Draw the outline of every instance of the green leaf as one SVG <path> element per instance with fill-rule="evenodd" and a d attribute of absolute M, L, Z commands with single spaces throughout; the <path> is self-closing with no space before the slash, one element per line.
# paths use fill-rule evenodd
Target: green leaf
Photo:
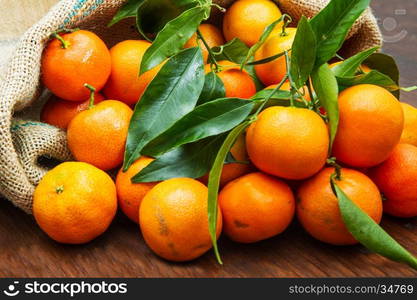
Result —
<path fill-rule="evenodd" d="M 284 17 L 285 16 L 281 16 L 280 18 L 272 23 L 266 27 L 259 40 L 259 41 L 250 48 L 245 58 L 241 63 L 243 68 L 246 64 L 255 54 L 259 49 L 267 40 L 277 25 L 283 21 Z"/>
<path fill-rule="evenodd" d="M 208 13 L 208 8 L 204 6 L 205 7 L 198 6 L 185 11 L 181 15 L 167 23 L 164 27 L 158 34 L 152 45 L 148 48 L 143 57 L 141 63 L 140 74 L 142 74 L 158 65 L 172 56 L 180 52 L 185 44 L 196 31 L 201 22 L 205 19 Z"/>
<path fill-rule="evenodd" d="M 326 109 L 327 115 L 329 119 L 330 129 L 330 147 L 329 151 L 331 152 L 332 146 L 337 132 L 339 121 L 339 119 L 338 92 L 339 94 L 338 84 L 335 76 L 327 64 L 325 64 L 313 70 L 312 76 L 312 80 L 314 89 L 322 106 Z"/>
<path fill-rule="evenodd" d="M 369 58 L 365 60 L 364 64 L 373 70 L 379 71 L 379 72 L 388 76 L 399 86 L 400 74 L 399 69 L 397 64 L 395 60 L 392 56 L 382 53 L 373 53 Z M 391 92 L 400 100 L 400 90 Z"/>
<path fill-rule="evenodd" d="M 401 90 L 405 92 L 411 92 L 417 90 L 417 86 L 411 86 L 409 87 L 401 87 Z"/>
<path fill-rule="evenodd" d="M 373 70 L 367 73 L 355 76 L 343 77 L 337 77 L 338 83 L 342 90 L 355 85 L 364 84 L 370 84 L 377 85 L 383 87 L 392 92 L 400 90 L 398 86 L 390 77 L 375 70 Z"/>
<path fill-rule="evenodd" d="M 184 50 L 172 58 L 164 65 L 145 91 L 141 99 L 136 106 L 130 124 L 126 146 L 124 166 L 125 171 L 139 157 L 144 146 L 150 141 L 173 125 L 179 119 L 194 109 L 204 84 L 204 75 L 203 60 L 200 48 L 196 47 Z"/>
<path fill-rule="evenodd" d="M 178 0 L 174 1 L 168 0 L 144 0 L 139 6 L 137 10 L 137 27 L 139 31 L 143 37 L 148 38 L 148 36 L 154 36 L 170 21 L 177 17 L 186 10 L 196 6 L 199 3 L 195 0 Z"/>
<path fill-rule="evenodd" d="M 108 27 L 110 27 L 114 25 L 124 19 L 127 18 L 136 16 L 138 9 L 138 8 L 145 0 L 128 0 L 118 11 L 108 25 Z"/>
<path fill-rule="evenodd" d="M 250 125 L 251 121 L 246 121 L 235 128 L 229 133 L 226 139 L 218 152 L 216 157 L 212 168 L 209 175 L 208 188 L 208 209 L 209 229 L 214 251 L 217 259 L 220 264 L 222 263 L 218 249 L 217 243 L 216 230 L 217 225 L 218 197 L 219 188 L 221 175 L 224 163 L 229 152 L 232 147 L 236 141 L 239 135 Z"/>
<path fill-rule="evenodd" d="M 250 48 L 239 39 L 235 38 L 224 45 L 215 47 L 212 48 L 216 60 L 218 61 L 225 60 L 233 62 L 237 64 L 242 64 L 245 59 Z M 249 63 L 245 67 L 245 69 L 250 75 L 253 78 L 258 91 L 264 88 L 263 84 L 261 82 L 257 76 L 255 70 L 254 66 Z"/>
<path fill-rule="evenodd" d="M 351 200 L 348 197 L 332 178 L 331 182 L 332 188 L 337 197 L 341 214 L 344 222 L 349 231 L 359 242 L 370 250 L 394 261 L 400 262 L 404 263 L 417 270 L 417 259 L 399 244 L 387 233 L 370 217 L 364 212 Z"/>
<path fill-rule="evenodd" d="M 206 103 L 215 99 L 224 98 L 226 95 L 225 89 L 224 85 L 222 81 L 215 72 L 211 72 L 205 75 L 205 80 L 203 89 L 201 93 L 198 101 L 198 105 Z"/>
<path fill-rule="evenodd" d="M 370 4 L 371 0 L 332 0 L 324 9 L 319 12 L 310 22 L 317 38 L 317 57 L 316 66 L 320 66 L 325 63 L 335 56 L 342 46 L 346 38 L 349 31 L 354 23 L 362 14 Z"/>
<path fill-rule="evenodd" d="M 335 74 L 336 76 L 341 77 L 354 76 L 357 72 L 359 68 L 365 60 L 369 57 L 379 49 L 379 47 L 375 47 L 361 52 L 353 56 L 332 68 L 332 70 Z"/>
<path fill-rule="evenodd" d="M 251 62 L 246 63 L 246 67 L 251 66 L 253 66 L 261 64 L 265 64 L 273 61 L 285 55 L 286 51 L 285 51 L 278 54 L 262 59 L 254 61 L 249 61 Z"/>
<path fill-rule="evenodd" d="M 175 123 L 172 127 L 150 142 L 143 150 L 144 154 L 150 156 L 158 156 L 181 145 L 190 143 L 212 136 L 221 134 L 230 130 L 245 120 L 252 110 L 255 102 L 244 99 L 232 98 L 223 98 L 201 105 Z"/>
<path fill-rule="evenodd" d="M 291 97 L 291 93 L 288 91 L 281 90 L 277 90 L 273 95 L 268 101 L 264 108 L 267 108 L 273 106 L 282 106 L 287 107 L 291 106 L 291 102 L 290 101 Z M 260 91 L 251 98 L 251 99 L 256 100 L 263 100 L 268 98 L 273 91 L 273 89 L 265 89 Z M 294 101 L 294 106 L 302 108 L 306 108 L 306 107 L 303 102 L 299 101 Z M 254 108 L 255 112 L 256 111 L 260 104 L 256 104 Z"/>
<path fill-rule="evenodd" d="M 298 89 L 304 86 L 314 68 L 316 56 L 316 47 L 317 47 L 315 35 L 311 26 L 306 17 L 303 16 L 299 22 L 297 30 L 292 47 L 290 69 L 290 75 L 297 89 Z"/>
<path fill-rule="evenodd" d="M 184 177 L 193 178 L 198 178 L 208 173 L 223 142 L 226 136 L 225 134 L 208 138 L 195 143 L 184 145 L 164 154 L 156 159 L 139 173 L 132 178 L 132 182 L 138 183 L 143 182 L 153 182 L 165 180 L 173 178 L 180 178 Z"/>

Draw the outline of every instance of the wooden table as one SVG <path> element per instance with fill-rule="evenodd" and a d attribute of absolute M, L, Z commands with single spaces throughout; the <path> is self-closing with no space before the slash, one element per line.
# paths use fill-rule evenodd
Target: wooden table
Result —
<path fill-rule="evenodd" d="M 106 233 L 95 241 L 83 246 L 70 246 L 58 244 L 48 238 L 37 226 L 32 217 L 15 208 L 8 201 L 0 200 L 0 277 L 58 277 L 213 277 L 335 277 L 346 276 L 353 277 L 386 276 L 403 277 L 416 276 L 417 272 L 406 266 L 389 261 L 369 252 L 361 246 L 345 247 L 334 247 L 312 240 L 296 222 L 283 234 L 275 238 L 253 245 L 242 245 L 233 243 L 223 237 L 220 241 L 220 248 L 225 265 L 218 266 L 211 251 L 193 263 L 175 264 L 164 261 L 155 256 L 145 245 L 137 226 L 120 214 Z M 397 57 L 402 73 L 402 82 L 404 86 L 417 84 L 417 23 L 414 17 L 417 13 L 417 1 L 392 0 L 390 1 L 374 1 L 374 8 L 381 21 L 385 20 L 384 35 L 391 37 L 405 29 L 408 33 L 406 37 L 398 42 L 385 44 L 384 51 Z M 381 225 L 402 244 L 417 255 L 417 219 L 403 220 L 385 217 Z M 404 94 L 402 100 L 417 105 L 417 93 Z M 394 19 L 399 23 L 394 29 Z"/>

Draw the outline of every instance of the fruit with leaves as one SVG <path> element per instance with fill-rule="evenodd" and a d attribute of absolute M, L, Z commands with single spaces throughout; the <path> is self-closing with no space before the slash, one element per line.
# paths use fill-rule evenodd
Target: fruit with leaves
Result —
<path fill-rule="evenodd" d="M 140 99 L 146 88 L 159 71 L 161 66 L 158 66 L 139 76 L 139 70 L 143 56 L 147 49 L 151 46 L 150 42 L 143 40 L 126 40 L 117 44 L 110 49 L 111 59 L 111 74 L 109 79 L 104 88 L 104 93 L 109 99 L 113 99 L 121 101 L 131 106 L 135 105 Z"/>
<path fill-rule="evenodd" d="M 116 180 L 116 186 L 119 205 L 120 208 L 126 216 L 134 222 L 138 223 L 139 213 L 139 208 L 141 203 L 143 199 L 146 195 L 157 183 L 133 183 L 132 178 L 142 170 L 148 166 L 155 159 L 143 156 L 134 163 L 129 168 L 126 172 L 123 172 L 123 169 L 120 169 L 117 175 Z"/>
<path fill-rule="evenodd" d="M 208 191 L 207 187 L 198 181 L 188 178 L 174 178 L 157 184 L 145 197 L 140 205 L 139 214 L 140 227 L 146 243 L 155 253 L 165 259 L 172 261 L 189 261 L 197 258 L 209 250 L 212 246 L 208 226 L 207 199 L 208 195 Z M 222 218 L 220 209 L 218 209 L 217 230 L 217 236 L 220 235 L 222 228 Z"/>
<path fill-rule="evenodd" d="M 400 140 L 404 124 L 404 118 L 402 109 L 399 101 L 389 92 L 385 89 L 375 85 L 365 84 L 351 87 L 340 93 L 338 102 L 339 104 L 339 114 L 340 118 L 338 131 L 333 146 L 333 155 L 340 161 L 348 165 L 355 167 L 371 167 L 379 164 L 386 160 Z"/>
<path fill-rule="evenodd" d="M 384 212 L 397 217 L 407 218 L 416 217 L 417 213 L 417 147 L 409 144 L 399 144 L 390 155 L 389 158 L 380 165 L 370 170 L 371 177 L 384 195 L 386 199 L 384 202 Z"/>
<path fill-rule="evenodd" d="M 256 61 L 268 58 L 290 50 L 294 41 L 296 33 L 296 28 L 286 28 L 285 33 L 283 33 L 280 31 L 274 31 L 269 37 L 266 41 L 258 50 L 255 54 L 254 58 Z M 268 86 L 280 83 L 286 75 L 287 71 L 286 60 L 284 56 L 282 56 L 272 61 L 264 64 L 255 65 L 255 69 L 256 73 L 259 78 L 265 86 Z"/>
<path fill-rule="evenodd" d="M 404 113 L 404 128 L 401 136 L 400 143 L 404 143 L 411 144 L 415 146 L 417 146 L 417 108 L 414 107 L 406 103 L 401 103 L 402 108 Z"/>
<path fill-rule="evenodd" d="M 271 176 L 259 172 L 246 175 L 236 179 L 226 185 L 219 194 L 219 205 L 221 209 L 223 217 L 223 230 L 228 237 L 237 242 L 246 243 L 252 243 L 273 237 L 283 232 L 289 225 L 294 217 L 295 207 L 295 202 L 293 194 L 288 185 L 282 181 Z"/>
<path fill-rule="evenodd" d="M 59 98 L 54 95 L 52 95 L 44 106 L 41 113 L 41 121 L 65 130 L 66 130 L 71 120 L 79 113 L 84 110 L 88 109 L 90 100 L 79 102 L 67 101 Z M 104 101 L 104 96 L 96 92 L 94 95 L 95 103 L 99 103 Z"/>
<path fill-rule="evenodd" d="M 320 241 L 335 245 L 352 245 L 358 243 L 347 229 L 341 215 L 337 199 L 332 190 L 330 182 L 331 176 L 336 172 L 332 166 L 324 169 L 314 176 L 303 183 L 297 191 L 297 217 L 304 229 L 312 236 Z M 382 199 L 379 190 L 369 177 L 358 171 L 352 169 L 344 168 L 341 169 L 340 178 L 336 179 L 336 183 L 351 200 L 377 223 L 381 222 L 383 208 Z"/>
<path fill-rule="evenodd" d="M 325 164 L 329 146 L 329 136 L 327 126 L 317 113 L 307 109 L 291 107 L 284 107 L 275 106 L 266 109 L 260 113 L 256 121 L 252 123 L 247 132 L 246 141 L 249 156 L 254 165 L 262 171 L 266 173 L 286 179 L 297 180 L 305 179 L 317 173 Z"/>
<path fill-rule="evenodd" d="M 46 234 L 57 242 L 69 244 L 80 244 L 87 243 L 105 232 L 115 216 L 117 209 L 117 198 L 115 185 L 109 175 L 93 166 L 86 163 L 78 162 L 66 162 L 54 168 L 46 174 L 35 189 L 33 201 L 33 213 L 36 221 L 41 228 Z"/>
<path fill-rule="evenodd" d="M 225 41 L 222 32 L 215 26 L 211 24 L 202 24 L 198 27 L 201 34 L 207 43 L 207 45 L 211 48 L 225 44 Z M 205 64 L 208 60 L 209 53 L 206 47 L 202 41 L 198 39 L 197 32 L 188 40 L 184 47 L 186 48 L 190 48 L 198 46 L 200 47 L 203 53 L 203 58 Z"/>
<path fill-rule="evenodd" d="M 122 164 L 129 125 L 133 113 L 129 106 L 120 101 L 112 100 L 106 100 L 78 114 L 70 123 L 68 127 L 67 134 L 68 147 L 76 160 L 89 163 L 105 171 L 118 167 Z"/>
<path fill-rule="evenodd" d="M 226 96 L 227 98 L 231 98 L 235 97 L 237 98 L 248 99 L 256 94 L 256 86 L 254 81 L 252 77 L 245 70 L 241 70 L 239 66 L 234 63 L 230 61 L 220 61 L 216 63 L 220 66 L 220 70 L 216 75 L 220 78 L 224 85 Z M 206 74 L 210 73 L 212 70 L 211 66 L 208 63 L 205 67 Z"/>
<path fill-rule="evenodd" d="M 104 42 L 95 34 L 89 31 L 83 30 L 78 30 L 70 33 L 57 33 L 52 39 L 46 47 L 43 53 L 41 64 L 42 81 L 51 92 L 60 98 L 70 101 L 84 101 L 89 98 L 90 91 L 83 86 L 89 84 L 95 87 L 96 91 L 100 91 L 104 86 L 110 76 L 111 68 L 111 57 L 108 49 Z"/>
<path fill-rule="evenodd" d="M 225 38 L 229 41 L 235 38 L 238 38 L 243 41 L 246 45 L 250 47 L 257 43 L 261 36 L 267 26 L 276 21 L 282 16 L 281 12 L 275 3 L 269 0 L 238 0 L 227 10 L 223 20 L 223 31 Z"/>

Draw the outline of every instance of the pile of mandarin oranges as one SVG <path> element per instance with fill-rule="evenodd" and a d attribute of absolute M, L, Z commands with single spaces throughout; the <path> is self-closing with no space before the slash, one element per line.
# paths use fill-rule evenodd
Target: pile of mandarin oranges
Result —
<path fill-rule="evenodd" d="M 155 159 L 143 155 L 125 172 L 121 170 L 129 126 L 134 106 L 163 65 L 158 66 L 139 76 L 139 69 L 143 55 L 152 44 L 145 40 L 125 40 L 109 48 L 95 33 L 83 29 L 53 34 L 42 56 L 42 82 L 53 94 L 43 108 L 40 120 L 67 131 L 67 143 L 75 161 L 62 163 L 47 173 L 35 190 L 33 212 L 37 223 L 48 236 L 61 243 L 80 244 L 89 242 L 105 232 L 114 218 L 118 208 L 133 222 L 138 223 L 146 244 L 159 256 L 170 261 L 189 261 L 201 256 L 212 247 L 208 226 L 208 174 L 200 178 L 175 178 L 155 183 L 132 183 L 131 178 Z M 328 162 L 329 129 L 322 115 L 305 108 L 273 106 L 264 109 L 246 131 L 236 141 L 231 152 L 237 162 L 225 164 L 222 171 L 218 201 L 217 236 L 222 233 L 235 242 L 252 243 L 273 237 L 286 230 L 296 217 L 306 232 L 320 241 L 335 245 L 353 245 L 357 242 L 344 225 L 329 179 L 336 167 Z M 406 218 L 417 216 L 417 109 L 408 104 L 399 102 L 388 90 L 375 85 L 356 85 L 341 92 L 339 96 L 340 123 L 331 155 L 337 158 L 340 175 L 339 185 L 350 199 L 378 224 L 384 213 L 397 217 Z M 277 4 L 268 0 L 237 0 L 224 14 L 223 29 L 210 24 L 203 24 L 198 28 L 210 47 L 221 46 L 237 37 L 250 47 L 256 43 L 267 26 L 282 16 Z M 253 77 L 230 61 L 219 61 L 221 67 L 217 74 L 223 83 L 227 97 L 250 99 L 258 91 Z M 297 28 L 287 27 L 284 36 L 280 26 L 253 55 L 257 61 L 291 49 Z M 273 61 L 255 66 L 255 73 L 267 90 L 281 82 L 287 72 L 285 58 L 281 57 Z M 200 46 L 206 64 L 205 72 L 211 72 L 208 52 L 196 34 L 186 43 L 185 48 Z M 286 82 L 280 89 L 289 91 L 290 85 Z M 370 72 L 369 68 L 363 64 L 361 72 Z M 312 97 L 306 88 L 306 99 L 310 102 Z"/>

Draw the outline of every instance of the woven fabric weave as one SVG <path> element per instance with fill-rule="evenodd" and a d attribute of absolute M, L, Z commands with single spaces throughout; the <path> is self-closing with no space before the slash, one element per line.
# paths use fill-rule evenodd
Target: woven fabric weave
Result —
<path fill-rule="evenodd" d="M 43 88 L 40 82 L 40 63 L 43 50 L 51 34 L 61 28 L 81 28 L 93 31 L 102 37 L 109 47 L 122 40 L 139 38 L 131 20 L 125 20 L 110 28 L 106 26 L 116 12 L 125 1 L 121 0 L 62 0 L 49 11 L 49 13 L 23 35 L 7 65 L 5 73 L 1 75 L 0 91 L 0 193 L 26 212 L 31 214 L 32 206 L 32 196 L 36 186 L 47 170 L 39 164 L 39 158 L 44 156 L 62 161 L 71 160 L 71 155 L 67 147 L 65 133 L 57 128 L 31 120 L 17 120 L 13 118 L 16 112 L 39 105 L 37 101 Z M 373 46 L 381 45 L 382 41 L 381 35 L 372 12 L 368 10 L 354 26 L 344 47 L 344 54 L 349 55 Z M 309 17 L 313 16 L 327 4 L 328 0 L 282 0 L 277 2 L 283 11 L 289 14 L 297 21 L 303 14 Z M 235 0 L 214 0 L 218 4 L 228 8 Z M 219 12 L 215 7 L 212 12 L 218 16 Z"/>

